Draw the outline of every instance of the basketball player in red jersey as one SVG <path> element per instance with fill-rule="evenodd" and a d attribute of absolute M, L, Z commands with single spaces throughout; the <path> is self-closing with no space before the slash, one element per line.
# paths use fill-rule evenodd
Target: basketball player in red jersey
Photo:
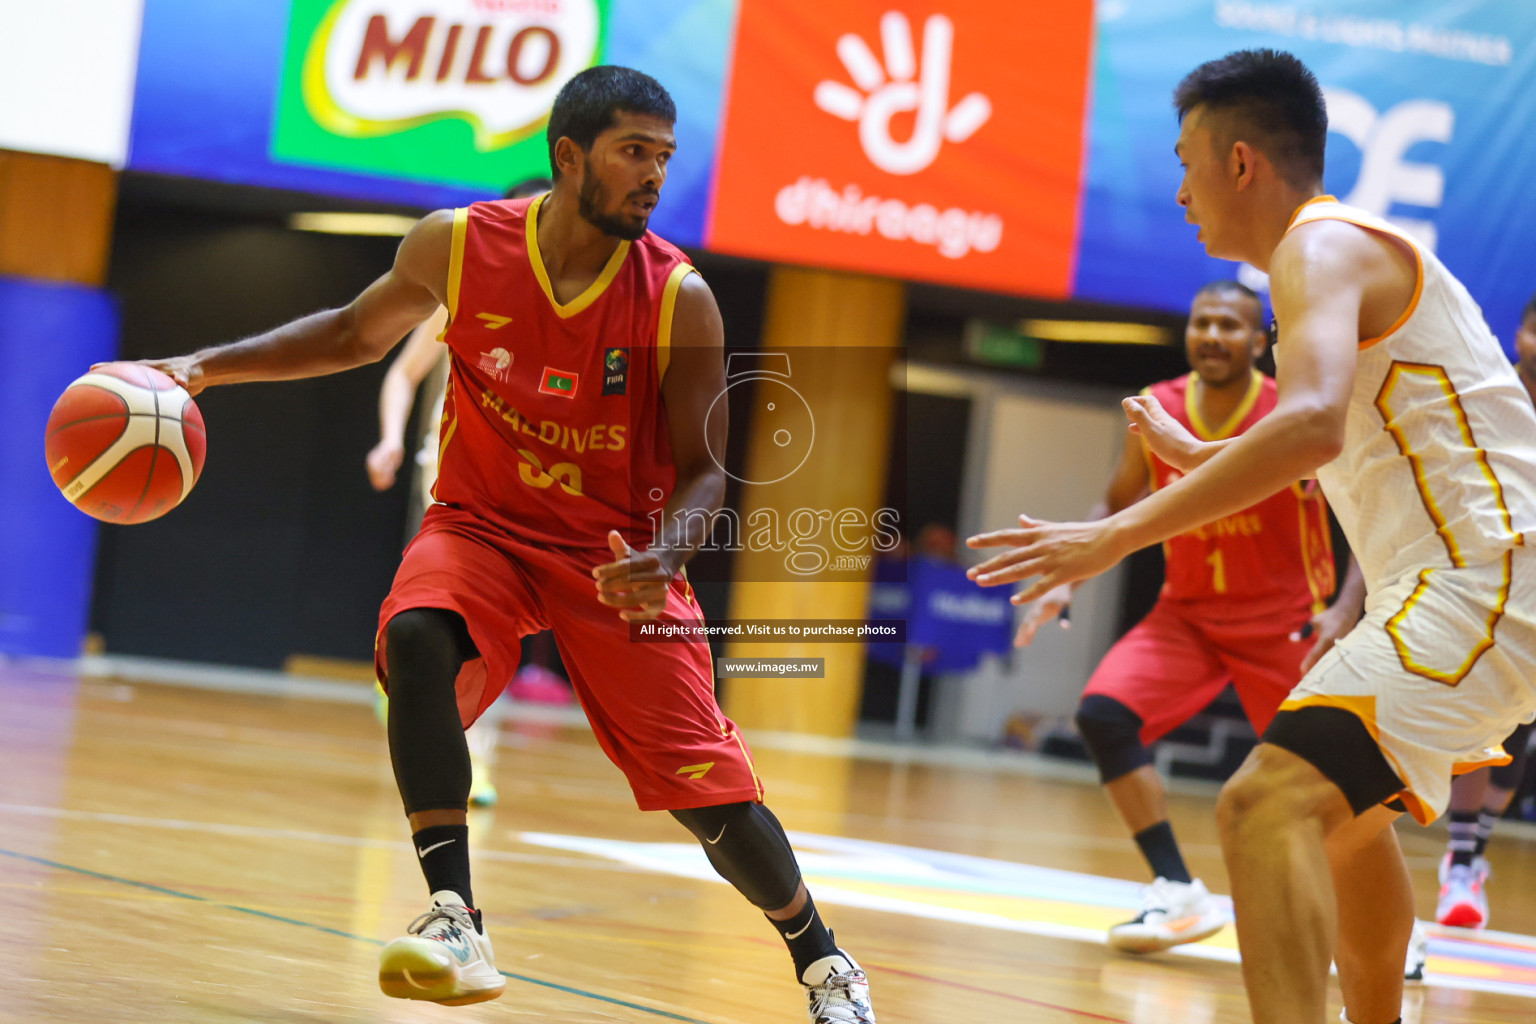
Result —
<path fill-rule="evenodd" d="M 704 643 L 632 643 L 629 623 L 649 619 L 697 621 L 702 615 L 682 572 L 724 498 L 724 472 L 708 451 L 723 450 L 725 423 L 706 414 L 725 387 L 721 317 L 712 294 L 678 249 L 646 230 L 675 148 L 673 101 L 656 81 L 629 68 L 596 67 L 572 77 L 555 99 L 548 128 L 554 188 L 541 198 L 489 202 L 426 216 L 403 240 L 393 267 L 345 308 L 316 313 L 251 339 L 156 363 L 194 393 L 212 384 L 318 376 L 375 361 L 441 304 L 450 312 L 445 338 L 452 360 L 434 499 L 381 610 L 376 647 L 378 676 L 388 689 L 390 755 L 432 901 L 429 909 L 381 953 L 380 985 L 389 995 L 455 1004 L 494 999 L 504 987 L 471 892 L 466 807 L 472 777 L 463 730 L 492 702 L 516 666 L 520 636 L 550 627 L 600 746 L 627 776 L 641 810 L 668 810 L 698 838 L 715 869 L 766 915 L 785 939 L 816 1024 L 873 1024 L 866 976 L 819 918 L 782 827 L 767 808 L 746 745 L 715 701 L 710 648 Z"/>
<path fill-rule="evenodd" d="M 1321 652 L 1353 625 L 1358 599 L 1324 610 L 1335 585 L 1327 507 L 1315 484 L 1292 486 L 1240 512 L 1167 541 L 1165 581 L 1155 608 L 1108 652 L 1088 683 L 1075 719 L 1108 794 L 1144 856 L 1154 880 L 1144 891 L 1141 914 L 1109 930 L 1109 945 L 1128 952 L 1152 952 L 1207 938 L 1226 924 L 1227 911 L 1187 869 L 1169 823 L 1164 791 L 1146 747 L 1199 713 L 1231 681 L 1256 732 L 1261 734 L 1301 675 L 1311 649 Z M 1215 441 L 1242 433 L 1275 407 L 1275 382 L 1253 367 L 1268 345 L 1262 302 L 1253 291 L 1231 280 L 1208 283 L 1194 297 L 1184 338 L 1192 373 L 1144 390 L 1195 435 Z M 1096 520 L 1117 513 L 1181 476 L 1129 433 L 1104 499 L 1087 517 Z M 1062 585 L 1035 602 L 1021 624 L 1018 643 L 1026 646 L 1042 624 L 1059 615 L 1071 600 L 1072 585 Z M 1299 635 L 1310 619 L 1319 633 L 1315 645 Z M 1350 573 L 1352 585 L 1364 593 L 1358 574 Z"/>

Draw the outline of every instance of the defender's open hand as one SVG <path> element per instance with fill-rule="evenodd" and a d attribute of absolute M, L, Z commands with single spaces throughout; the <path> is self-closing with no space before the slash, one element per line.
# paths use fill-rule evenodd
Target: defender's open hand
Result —
<path fill-rule="evenodd" d="M 1120 550 L 1106 520 L 1084 523 L 1053 523 L 1020 515 L 1020 528 L 996 531 L 971 537 L 966 541 L 971 548 L 1004 547 L 1008 550 L 968 570 L 967 576 L 982 586 L 1000 586 L 1036 577 L 1034 584 L 1010 598 L 1015 605 L 1037 600 L 1056 587 L 1099 574 L 1116 564 L 1127 552 Z"/>

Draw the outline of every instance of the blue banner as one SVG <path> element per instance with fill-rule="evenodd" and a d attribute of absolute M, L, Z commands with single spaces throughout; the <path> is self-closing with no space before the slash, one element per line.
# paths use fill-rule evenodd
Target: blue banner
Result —
<path fill-rule="evenodd" d="M 900 621 L 904 623 L 909 619 L 912 599 L 907 560 L 903 558 L 878 558 L 875 564 L 875 577 L 871 584 L 868 619 L 872 621 Z M 867 658 L 898 667 L 902 665 L 905 654 L 905 644 L 889 643 L 868 643 L 866 647 Z"/>
<path fill-rule="evenodd" d="M 1010 602 L 1011 588 L 979 588 L 967 577 L 965 567 L 919 557 L 910 564 L 912 599 L 908 631 L 908 643 L 926 648 L 932 653 L 925 659 L 924 670 L 936 673 L 966 671 L 976 667 L 985 653 L 1005 654 L 1012 650 L 1014 607 Z"/>
<path fill-rule="evenodd" d="M 511 89 L 506 75 L 540 74 L 539 60 L 563 52 L 539 26 L 511 37 L 535 40 L 517 51 L 525 60 L 508 70 L 506 36 L 526 6 L 442 0 L 417 5 L 380 3 L 377 12 L 340 0 L 319 11 L 320 29 L 334 30 L 342 81 L 376 81 L 384 95 L 340 96 L 340 102 L 397 104 L 399 119 L 335 108 L 324 88 L 311 89 L 306 58 L 323 71 L 325 53 L 292 36 L 316 28 L 293 19 L 316 16 L 316 0 L 286 4 L 265 0 L 146 0 L 128 167 L 134 170 L 428 208 L 456 206 L 498 195 L 516 182 L 497 177 L 502 149 L 543 131 L 542 122 L 496 136 L 485 112 L 425 106 L 408 89 L 464 89 L 464 76 L 489 88 Z M 597 60 L 636 67 L 659 79 L 678 103 L 678 151 L 651 227 L 676 244 L 695 246 L 702 241 L 718 138 L 724 79 L 738 0 L 681 0 L 661 6 L 644 0 L 585 0 L 601 16 Z M 395 134 L 426 154 L 416 171 L 369 167 L 381 135 Z M 324 124 L 278 139 L 277 127 L 307 118 Z M 364 37 L 341 36 L 351 17 Z M 485 166 L 472 166 L 477 146 Z M 546 159 L 536 173 L 548 174 Z M 346 157 L 349 143 L 359 155 Z"/>
<path fill-rule="evenodd" d="M 985 653 L 1006 654 L 1012 649 L 1014 613 L 1009 588 L 979 589 L 966 575 L 964 567 L 919 556 L 908 561 L 887 559 L 877 562 L 875 579 L 871 588 L 870 620 L 907 619 L 907 644 L 923 648 L 923 671 L 931 673 L 967 671 L 975 667 Z M 870 658 L 900 667 L 906 653 L 904 644 L 869 644 L 866 649 Z"/>
<path fill-rule="evenodd" d="M 1522 307 L 1536 286 L 1531 240 L 1536 237 L 1536 206 L 1527 196 L 1536 165 L 1536 4 L 1372 0 L 1271 2 L 1251 0 L 1099 0 L 1090 137 L 1075 293 L 1080 298 L 1183 311 L 1195 290 L 1208 280 L 1238 276 L 1238 266 L 1206 257 L 1175 201 L 1181 173 L 1172 149 L 1179 130 L 1170 97 L 1178 81 L 1199 64 L 1238 49 L 1273 47 L 1294 53 L 1316 73 L 1328 96 L 1330 123 L 1325 187 L 1341 199 L 1397 222 L 1431 247 L 1468 288 L 1508 348 Z"/>
<path fill-rule="evenodd" d="M 97 531 L 97 522 L 72 507 L 54 486 L 44 455 L 45 426 L 53 404 L 65 387 L 95 362 L 113 359 L 117 349 L 119 319 L 116 304 L 106 292 L 84 287 L 0 277 L 0 361 L 9 371 L 0 378 L 0 407 L 6 408 L 10 427 L 0 442 L 0 570 L 0 653 L 58 657 L 78 657 L 87 626 Z"/>

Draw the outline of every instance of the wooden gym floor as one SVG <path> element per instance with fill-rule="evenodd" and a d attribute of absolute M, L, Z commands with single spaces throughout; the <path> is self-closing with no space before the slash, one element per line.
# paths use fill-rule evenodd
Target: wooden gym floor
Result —
<path fill-rule="evenodd" d="M 60 668 L 0 663 L 0 1021 L 53 1022 L 448 1022 L 507 1021 L 756 1024 L 805 1021 L 802 996 L 780 943 L 758 914 L 710 873 L 699 851 L 667 815 L 636 812 L 625 784 L 583 729 L 518 717 L 503 723 L 497 809 L 472 814 L 477 890 L 508 986 L 500 1001 L 457 1009 L 389 1000 L 376 989 L 376 950 L 425 908 L 425 895 L 396 796 L 381 729 L 367 704 L 78 677 Z M 1249 1021 L 1229 930 L 1187 954 L 1137 958 L 1111 953 L 1099 941 L 1104 925 L 1129 916 L 1143 869 L 1088 772 L 1014 756 L 899 759 L 853 745 L 817 748 L 761 736 L 755 750 L 770 804 L 792 832 L 825 917 L 869 972 L 882 1024 L 975 1020 L 1078 1024 L 1224 1024 Z M 1434 931 L 1430 985 L 1409 989 L 1404 1024 L 1536 1021 L 1536 911 L 1536 832 L 1520 825 L 1494 837 L 1493 935 Z M 1225 892 L 1208 786 L 1176 786 L 1171 812 L 1193 870 Z M 1402 829 L 1419 886 L 1419 915 L 1431 916 L 1443 831 Z"/>

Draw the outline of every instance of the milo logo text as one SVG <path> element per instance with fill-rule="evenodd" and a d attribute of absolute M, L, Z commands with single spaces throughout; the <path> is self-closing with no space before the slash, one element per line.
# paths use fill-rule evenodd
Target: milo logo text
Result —
<path fill-rule="evenodd" d="M 360 138 L 389 134 L 437 119 L 458 118 L 474 128 L 474 146 L 481 152 L 503 148 L 539 130 L 561 85 L 597 59 L 601 20 L 598 0 L 335 0 L 311 38 L 303 62 L 303 98 L 314 121 L 338 136 Z"/>

